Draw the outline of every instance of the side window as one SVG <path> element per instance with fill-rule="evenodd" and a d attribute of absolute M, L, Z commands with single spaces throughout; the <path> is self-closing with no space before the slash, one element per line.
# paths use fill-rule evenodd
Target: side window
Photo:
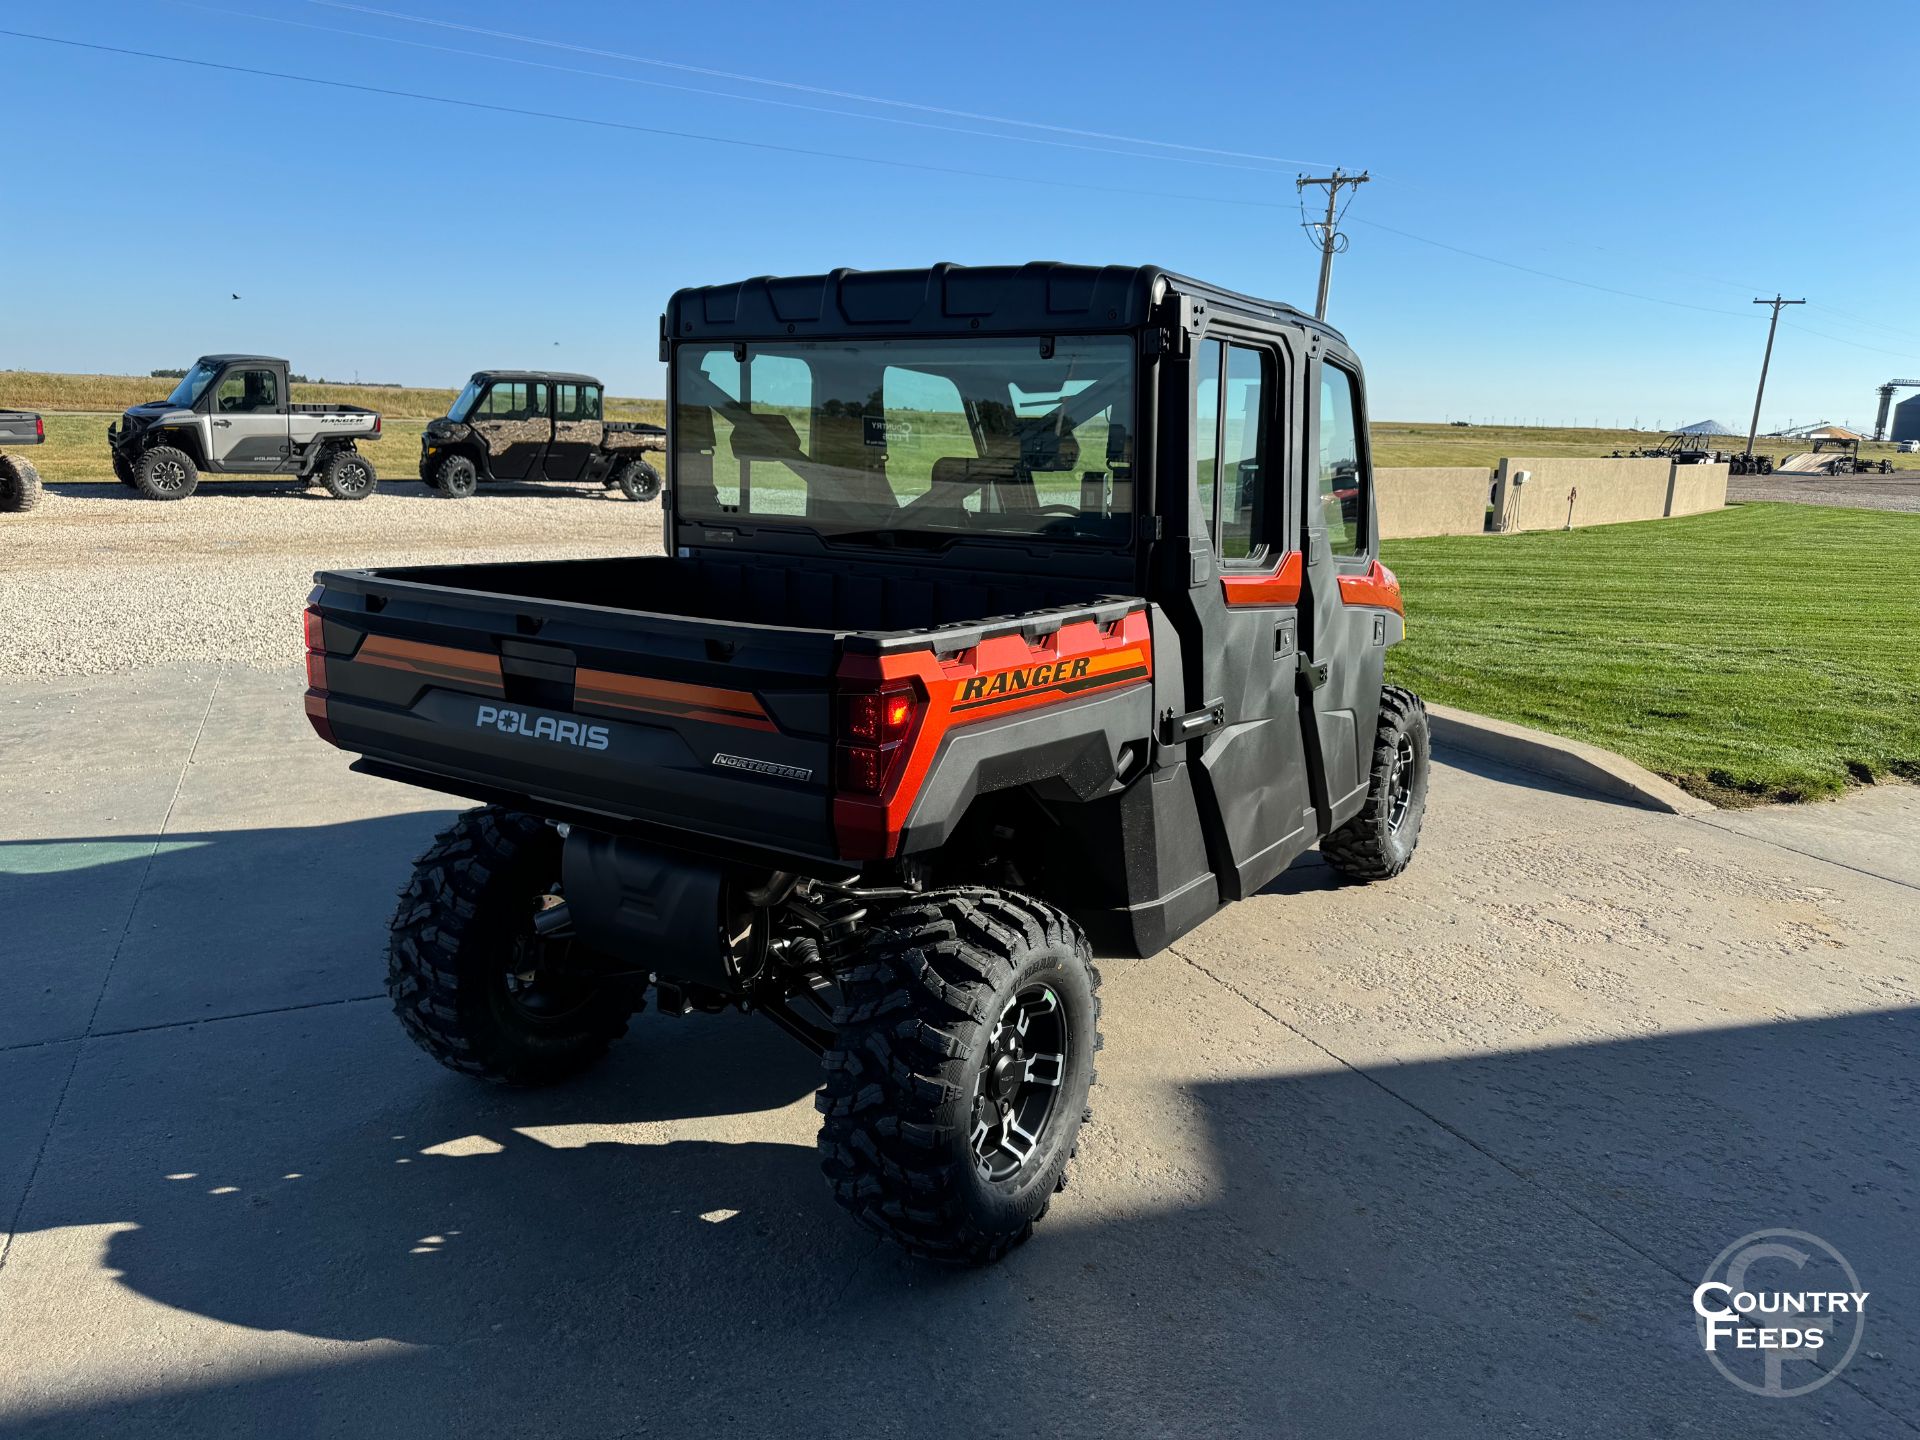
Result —
<path fill-rule="evenodd" d="M 602 398 L 600 386 L 594 385 L 587 385 L 580 388 L 579 408 L 577 418 L 584 421 L 597 421 L 602 419 Z"/>
<path fill-rule="evenodd" d="M 1266 411 L 1268 358 L 1260 351 L 1232 344 L 1228 349 L 1224 390 L 1226 415 L 1220 523 L 1216 531 L 1218 554 L 1228 560 L 1257 558 L 1263 550 L 1268 446 Z"/>
<path fill-rule="evenodd" d="M 271 369 L 229 371 L 220 381 L 215 396 L 215 410 L 219 413 L 274 413 L 279 409 L 278 376 Z"/>
<path fill-rule="evenodd" d="M 522 420 L 528 418 L 529 408 L 528 385 L 524 382 L 495 381 L 491 387 L 486 398 L 478 408 L 478 414 L 485 418 L 499 420 Z"/>
<path fill-rule="evenodd" d="M 1364 554 L 1367 546 L 1366 487 L 1358 428 L 1357 377 L 1330 362 L 1322 366 L 1319 391 L 1318 493 L 1323 524 L 1328 534 L 1330 548 L 1336 556 Z"/>
<path fill-rule="evenodd" d="M 529 387 L 531 416 L 537 418 L 547 418 L 549 411 L 549 385 L 544 382 L 535 382 Z"/>
<path fill-rule="evenodd" d="M 1272 361 L 1267 352 L 1252 347 L 1212 340 L 1204 342 L 1197 356 L 1195 409 L 1196 439 L 1196 490 L 1217 555 L 1224 561 L 1258 560 L 1265 554 L 1268 539 L 1266 493 L 1272 448 L 1268 419 Z"/>
<path fill-rule="evenodd" d="M 1195 359 L 1195 480 L 1200 512 L 1205 516 L 1210 540 L 1217 534 L 1215 527 L 1218 461 L 1218 433 L 1220 413 L 1220 377 L 1224 347 L 1217 339 L 1202 342 Z"/>
<path fill-rule="evenodd" d="M 560 421 L 571 421 L 581 418 L 579 414 L 579 396 L 580 388 L 577 384 L 561 383 L 557 385 L 558 399 L 556 413 L 556 419 Z"/>

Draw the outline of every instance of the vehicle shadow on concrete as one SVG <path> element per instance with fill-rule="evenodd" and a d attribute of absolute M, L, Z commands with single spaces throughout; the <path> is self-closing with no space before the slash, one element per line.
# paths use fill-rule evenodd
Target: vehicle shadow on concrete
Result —
<path fill-rule="evenodd" d="M 188 1318 L 318 1340 L 196 1374 L 121 1349 L 113 1386 L 0 1409 L 3 1434 L 617 1435 L 647 1433 L 1492 1435 L 1911 1433 L 1891 1416 L 1920 1414 L 1920 1256 L 1910 1242 L 1920 1105 L 1920 1008 L 1357 1069 L 1335 1063 L 1164 1087 L 1111 1046 L 1076 1181 L 1032 1242 L 993 1270 L 952 1274 L 906 1258 L 857 1229 L 826 1196 L 810 1143 L 816 1061 L 769 1027 L 741 1017 L 642 1020 L 595 1074 L 547 1091 L 498 1090 L 443 1072 L 405 1043 L 383 1000 L 351 1001 L 101 1038 L 82 1055 L 0 1292 L 16 1324 L 59 1294 L 33 1233 L 98 1226 L 98 1273 L 142 1302 L 120 1313 L 91 1307 L 104 1346 L 116 1322 L 170 1335 Z M 1714 1374 L 1694 1338 L 1688 1292 L 1727 1243 L 1771 1225 L 1811 1231 L 1841 1249 L 1885 1306 L 1872 1342 L 1840 1381 L 1801 1401 L 1757 1402 Z M 260 832 L 234 832 L 152 858 L 149 887 L 175 886 L 191 904 L 222 865 L 262 884 Z M 181 962 L 211 969 L 284 964 L 258 926 L 217 923 Z M 337 896 L 309 924 L 378 977 L 377 932 Z M 318 842 L 390 851 L 401 832 L 338 826 Z"/>
<path fill-rule="evenodd" d="M 1496 780 L 1501 783 L 1552 794 L 1574 794 L 1586 802 L 1631 810 L 1643 809 L 1636 802 L 1622 797 L 1585 789 L 1558 778 L 1519 768 L 1501 761 L 1448 746 L 1436 745 L 1433 752 L 1435 759 L 1451 767 L 1479 777 Z"/>

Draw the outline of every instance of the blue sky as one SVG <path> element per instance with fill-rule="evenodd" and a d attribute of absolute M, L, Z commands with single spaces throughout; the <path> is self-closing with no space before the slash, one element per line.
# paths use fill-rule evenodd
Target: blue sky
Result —
<path fill-rule="evenodd" d="M 1874 386 L 1920 370 L 1912 88 L 1897 69 L 1912 34 L 1912 7 L 1890 4 L 1146 4 L 628 4 L 607 0 L 369 0 L 367 7 L 302 0 L 9 0 L 0 28 L 607 122 L 597 126 L 185 66 L 3 37 L 11 173 L 29 172 L 0 219 L 0 261 L 10 294 L 0 326 L 0 367 L 139 373 L 226 348 L 283 352 L 305 373 L 452 386 L 481 365 L 554 365 L 600 373 L 617 393 L 660 394 L 657 314 L 677 286 L 820 268 L 1048 259 L 1160 264 L 1310 308 L 1318 259 L 1302 233 L 1293 180 L 1305 165 L 1372 169 L 1347 216 L 1329 312 L 1365 358 L 1379 418 L 1676 424 L 1711 416 L 1744 429 L 1766 329 L 1759 294 L 1808 297 L 1784 317 L 1763 423 L 1872 418 Z"/>

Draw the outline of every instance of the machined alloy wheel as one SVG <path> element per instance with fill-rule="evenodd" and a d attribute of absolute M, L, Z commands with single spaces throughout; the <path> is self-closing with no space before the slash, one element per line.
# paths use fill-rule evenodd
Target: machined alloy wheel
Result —
<path fill-rule="evenodd" d="M 375 470 L 366 458 L 353 451 L 341 451 L 327 461 L 320 475 L 321 484 L 329 494 L 338 499 L 356 500 L 366 498 L 375 492 L 378 482 Z"/>
<path fill-rule="evenodd" d="M 192 458 L 183 451 L 173 446 L 155 446 L 143 452 L 133 463 L 132 470 L 134 488 L 147 498 L 159 500 L 176 500 L 192 494 L 198 484 L 198 472 Z"/>
<path fill-rule="evenodd" d="M 1391 878 L 1406 868 L 1414 853 L 1424 817 L 1430 768 L 1430 741 L 1426 711 L 1417 696 L 1398 686 L 1382 688 L 1379 716 L 1372 753 L 1368 794 L 1360 812 L 1321 841 L 1321 853 L 1332 867 L 1350 878 L 1369 881 Z"/>
<path fill-rule="evenodd" d="M 1011 1180 L 1033 1158 L 1053 1117 L 1066 1071 L 1069 1041 L 1059 998 L 1049 985 L 1029 985 L 1008 1001 L 989 1035 L 987 1061 L 981 1066 L 974 1090 L 970 1144 L 977 1173 L 990 1183 Z"/>
<path fill-rule="evenodd" d="M 1401 831 L 1413 804 L 1417 761 L 1413 739 L 1409 734 L 1401 733 L 1397 738 L 1387 784 L 1387 822 L 1389 830 L 1397 834 Z"/>

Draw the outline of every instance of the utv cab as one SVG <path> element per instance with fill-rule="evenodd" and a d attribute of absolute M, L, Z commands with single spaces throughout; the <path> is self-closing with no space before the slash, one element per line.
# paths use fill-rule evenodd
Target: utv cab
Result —
<path fill-rule="evenodd" d="M 474 373 L 446 415 L 429 423 L 423 435 L 419 474 L 428 487 L 453 499 L 471 496 L 480 483 L 593 482 L 643 502 L 660 494 L 662 477 L 644 455 L 665 450 L 665 428 L 634 422 L 606 421 L 601 381 L 586 375 L 546 372 L 489 370 Z"/>

